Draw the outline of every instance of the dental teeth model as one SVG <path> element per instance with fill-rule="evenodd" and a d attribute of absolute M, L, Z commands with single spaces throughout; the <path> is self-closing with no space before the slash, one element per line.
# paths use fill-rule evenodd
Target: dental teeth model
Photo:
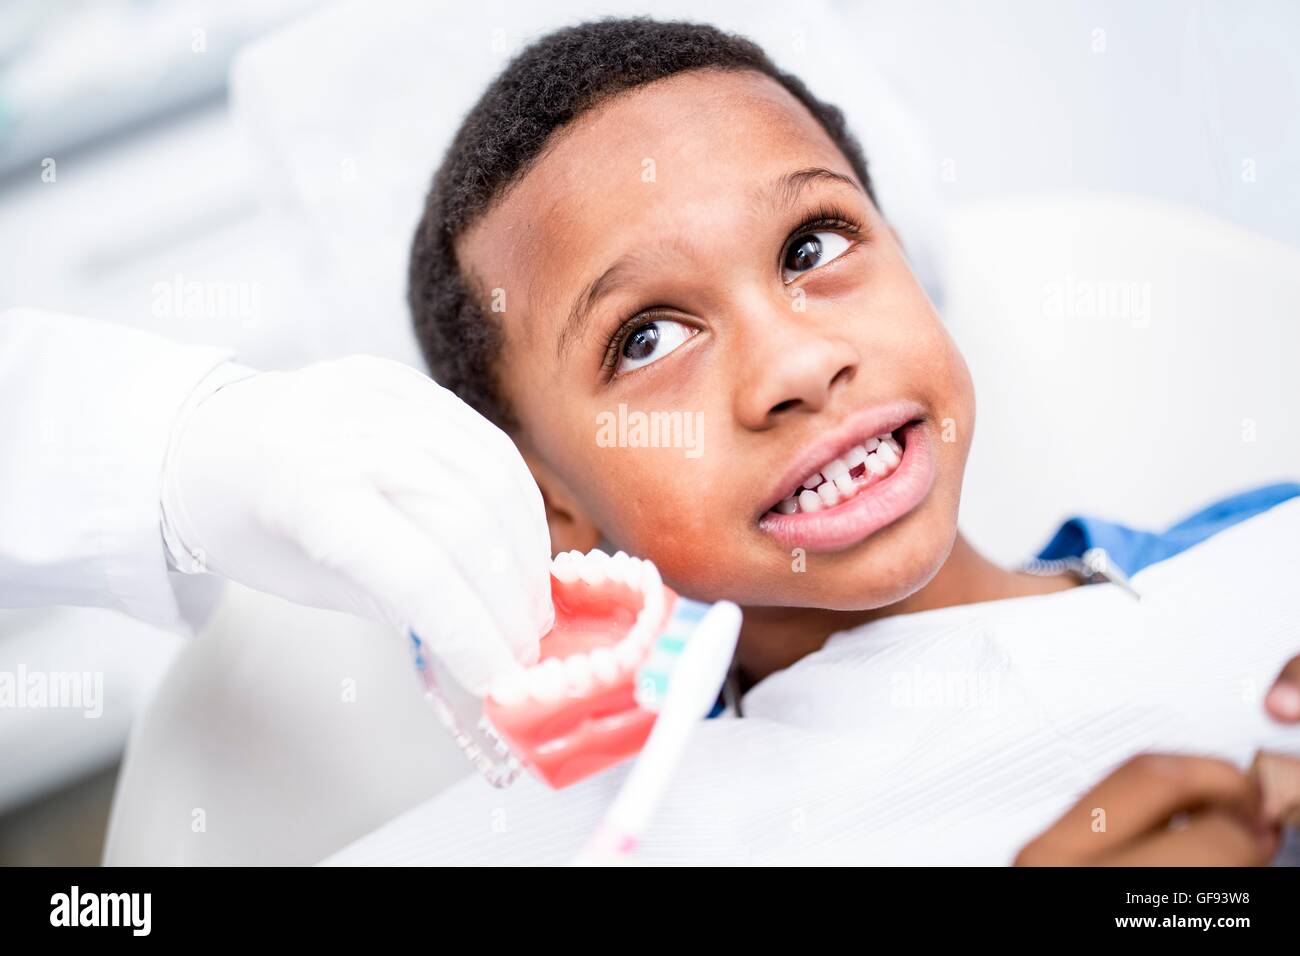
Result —
<path fill-rule="evenodd" d="M 584 696 L 595 686 L 612 685 L 633 672 L 645 656 L 663 618 L 666 590 L 653 563 L 618 552 L 611 556 L 597 549 L 585 554 L 577 551 L 563 552 L 552 560 L 553 596 L 556 602 L 557 625 L 546 637 L 550 654 L 525 671 L 499 679 L 489 690 L 490 699 L 502 707 L 516 707 L 530 700 L 547 704 L 568 696 Z M 602 609 L 611 612 L 603 623 L 595 616 Z M 555 651 L 567 652 L 562 659 Z"/>
<path fill-rule="evenodd" d="M 658 700 L 670 677 L 672 661 L 688 638 L 703 606 L 680 598 L 665 586 L 654 564 L 620 552 L 612 556 L 595 549 L 587 554 L 573 551 L 556 556 L 551 567 L 555 625 L 540 641 L 540 661 L 523 671 L 500 678 L 490 688 L 482 713 L 492 730 L 527 767 L 553 787 L 563 787 L 638 753 L 655 724 Z"/>
<path fill-rule="evenodd" d="M 781 514 L 811 513 L 833 507 L 853 497 L 861 490 L 883 479 L 894 471 L 902 460 L 903 446 L 892 434 L 885 434 L 854 446 L 843 455 L 828 462 L 808 477 L 772 510 Z"/>
<path fill-rule="evenodd" d="M 739 608 L 726 600 L 711 605 L 679 597 L 663 583 L 655 565 L 620 552 L 612 556 L 595 549 L 586 554 L 574 551 L 556 555 L 551 564 L 551 590 L 556 622 L 540 640 L 537 664 L 497 679 L 483 700 L 452 678 L 415 633 L 410 633 L 411 651 L 428 699 L 466 757 L 492 786 L 507 787 L 525 767 L 553 788 L 561 788 L 640 753 L 649 741 L 652 758 L 628 779 L 638 781 L 621 802 L 620 825 L 635 828 L 656 799 L 686 745 L 696 721 L 709 713 L 728 674 L 741 623 Z"/>

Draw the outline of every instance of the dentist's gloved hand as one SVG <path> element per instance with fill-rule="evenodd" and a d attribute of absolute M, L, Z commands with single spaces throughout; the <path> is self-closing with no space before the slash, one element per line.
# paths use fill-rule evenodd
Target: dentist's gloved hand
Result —
<path fill-rule="evenodd" d="M 210 572 L 305 605 L 351 612 L 404 630 L 411 627 L 464 685 L 481 694 L 496 674 L 537 660 L 539 639 L 552 623 L 548 533 L 541 494 L 510 438 L 451 393 L 407 365 L 359 355 L 290 372 L 247 373 L 204 397 L 178 419 L 164 470 L 162 495 L 164 535 L 174 567 L 186 573 Z"/>

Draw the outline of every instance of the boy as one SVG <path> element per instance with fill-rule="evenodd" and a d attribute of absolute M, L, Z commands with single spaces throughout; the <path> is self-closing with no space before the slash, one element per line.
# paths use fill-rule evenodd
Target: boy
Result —
<path fill-rule="evenodd" d="M 543 492 L 554 552 L 602 543 L 653 559 L 669 585 L 689 597 L 735 600 L 746 614 L 737 657 L 748 725 L 725 750 L 753 763 L 802 752 L 792 728 L 859 740 L 859 720 L 813 697 L 829 686 L 797 682 L 858 647 L 879 658 L 880 637 L 963 618 L 933 614 L 987 603 L 990 609 L 1055 609 L 1069 621 L 1089 620 L 1096 599 L 1046 605 L 1007 599 L 1065 597 L 1081 583 L 1071 572 L 1037 575 L 1004 569 L 983 558 L 956 530 L 962 477 L 973 430 L 976 404 L 966 366 L 909 267 L 901 242 L 877 207 L 865 158 L 836 109 L 821 102 L 749 42 L 703 26 L 636 20 L 594 22 L 551 34 L 518 56 L 467 116 L 436 176 L 412 250 L 410 300 L 418 335 L 435 378 L 512 434 Z M 852 755 L 879 780 L 932 734 L 970 732 L 973 748 L 1002 728 L 944 727 L 909 705 L 871 713 L 877 737 Z M 682 416 L 701 423 L 699 455 L 675 446 L 607 448 L 595 436 L 602 416 L 628 409 Z M 957 669 L 1004 676 L 1019 665 L 1020 645 L 1010 623 L 986 644 L 964 638 L 946 648 L 912 641 Z M 1053 713 L 1031 700 L 1033 688 L 1014 679 L 966 715 L 1025 721 Z M 765 858 L 836 856 L 830 829 L 822 842 L 765 848 Z M 1251 847 L 1240 863 L 1266 859 L 1275 834 L 1255 839 L 1249 809 L 1233 818 Z M 1128 607 L 1117 593 L 1098 614 L 1116 627 L 1145 628 Z M 1076 793 L 1081 767 L 1114 766 L 1117 749 L 1101 749 L 1072 766 Z M 817 790 L 768 805 L 809 807 Z M 854 659 L 847 659 L 823 680 L 844 680 Z M 855 487 L 871 454 L 874 481 Z M 1040 807 L 1012 817 L 1046 822 Z M 754 786 L 779 791 L 779 776 Z M 866 679 L 855 693 L 872 698 Z"/>

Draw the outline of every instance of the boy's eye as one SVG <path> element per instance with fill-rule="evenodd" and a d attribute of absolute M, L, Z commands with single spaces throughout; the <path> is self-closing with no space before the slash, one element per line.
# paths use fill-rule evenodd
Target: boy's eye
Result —
<path fill-rule="evenodd" d="M 848 239 L 836 232 L 820 231 L 797 236 L 788 246 L 782 261 L 782 277 L 787 284 L 800 274 L 811 270 L 832 261 L 849 248 L 850 244 Z"/>
<path fill-rule="evenodd" d="M 626 372 L 653 363 L 670 353 L 695 334 L 696 330 L 680 322 L 668 319 L 659 319 L 643 324 L 632 330 L 623 341 L 619 350 L 616 372 Z"/>

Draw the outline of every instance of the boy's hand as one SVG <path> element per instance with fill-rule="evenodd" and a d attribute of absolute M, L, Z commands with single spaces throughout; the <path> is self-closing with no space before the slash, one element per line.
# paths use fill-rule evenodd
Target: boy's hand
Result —
<path fill-rule="evenodd" d="M 1126 762 L 1089 792 L 1055 824 L 1020 851 L 1015 866 L 1063 866 L 1086 865 L 1123 866 L 1250 866 L 1267 864 L 1278 850 L 1277 830 L 1259 824 L 1259 793 L 1255 780 L 1228 762 L 1210 758 L 1178 755 L 1142 754 Z"/>
<path fill-rule="evenodd" d="M 1263 823 L 1258 779 L 1221 760 L 1199 757 L 1144 754 L 1130 760 L 1107 777 L 1048 830 L 1019 851 L 1015 865 L 1264 865 L 1276 854 L 1279 836 L 1276 828 Z M 1274 719 L 1286 723 L 1300 723 L 1300 658 L 1288 661 L 1265 698 L 1265 708 Z"/>
<path fill-rule="evenodd" d="M 1265 698 L 1265 708 L 1274 719 L 1284 723 L 1300 723 L 1300 655 L 1288 661 Z"/>

